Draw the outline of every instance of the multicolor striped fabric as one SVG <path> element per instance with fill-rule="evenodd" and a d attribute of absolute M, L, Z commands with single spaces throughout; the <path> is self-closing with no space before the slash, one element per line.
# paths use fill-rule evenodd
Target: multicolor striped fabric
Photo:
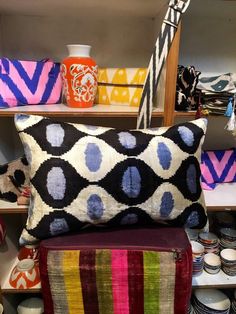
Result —
<path fill-rule="evenodd" d="M 45 313 L 63 314 L 67 313 L 74 314 L 162 314 L 171 314 L 175 313 L 175 297 L 176 263 L 173 252 L 168 252 L 125 250 L 94 249 L 92 250 L 68 250 L 64 251 L 50 250 L 47 256 L 47 278 L 50 288 L 49 290 L 43 292 L 47 296 L 51 295 L 53 302 L 53 309 L 47 309 Z"/>
<path fill-rule="evenodd" d="M 47 104 L 56 103 L 60 102 L 62 85 L 60 71 L 60 64 L 50 60 L 34 61 L 28 61 L 12 60 L 5 58 L 0 58 L 0 108 L 5 108 L 33 104 Z"/>
<path fill-rule="evenodd" d="M 202 153 L 201 160 L 201 164 L 200 166 L 201 170 L 201 174 L 202 188 L 209 190 L 214 189 L 217 183 L 232 182 L 236 182 L 236 149 L 231 149 L 229 150 L 225 150 L 205 151 Z"/>

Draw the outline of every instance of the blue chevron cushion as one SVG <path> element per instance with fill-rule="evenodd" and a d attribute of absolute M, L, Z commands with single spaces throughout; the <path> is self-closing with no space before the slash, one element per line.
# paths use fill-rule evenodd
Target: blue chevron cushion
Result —
<path fill-rule="evenodd" d="M 62 84 L 60 72 L 60 64 L 47 59 L 40 61 L 24 61 L 5 58 L 0 58 L 0 108 L 6 108 L 25 105 L 36 104 L 52 104 L 60 102 L 61 96 Z"/>
<path fill-rule="evenodd" d="M 190 228 L 203 228 L 207 223 L 207 219 L 200 181 L 200 169 L 199 162 L 201 154 L 201 148 L 206 130 L 206 119 L 201 119 L 173 126 L 168 128 L 162 127 L 156 129 L 134 130 L 123 130 L 60 122 L 39 116 L 18 114 L 14 119 L 21 138 L 30 167 L 31 188 L 32 192 L 27 223 L 20 239 L 20 244 L 33 243 L 37 240 L 80 229 L 89 225 L 110 226 L 133 224 L 141 224 L 162 223 L 172 226 L 186 226 Z"/>

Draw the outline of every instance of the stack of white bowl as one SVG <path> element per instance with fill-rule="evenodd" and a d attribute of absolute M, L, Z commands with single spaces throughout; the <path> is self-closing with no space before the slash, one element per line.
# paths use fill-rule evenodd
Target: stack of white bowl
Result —
<path fill-rule="evenodd" d="M 229 299 L 224 293 L 219 290 L 215 289 L 196 289 L 193 293 L 193 302 L 192 302 L 194 310 L 196 314 L 228 314 L 230 313 L 230 309 L 231 303 Z"/>
<path fill-rule="evenodd" d="M 221 228 L 220 231 L 221 237 L 220 241 L 220 245 L 221 249 L 229 248 L 234 249 L 236 248 L 236 230 L 231 228 Z"/>
<path fill-rule="evenodd" d="M 224 249 L 220 252 L 220 256 L 222 265 L 222 269 L 227 275 L 232 276 L 236 276 L 236 250 L 232 249 Z"/>
<path fill-rule="evenodd" d="M 208 253 L 204 255 L 204 267 L 205 271 L 209 273 L 210 274 L 216 274 L 220 271 L 221 265 L 221 260 L 219 256 L 213 253 Z"/>
<path fill-rule="evenodd" d="M 204 246 L 199 243 L 196 241 L 191 241 L 192 250 L 193 266 L 193 276 L 201 274 L 203 270 L 204 262 Z"/>
<path fill-rule="evenodd" d="M 204 247 L 205 254 L 206 253 L 212 253 L 219 254 L 220 249 L 219 246 L 219 240 L 217 236 L 213 233 L 209 232 L 202 232 L 200 233 L 199 234 L 199 243 L 201 243 Z"/>

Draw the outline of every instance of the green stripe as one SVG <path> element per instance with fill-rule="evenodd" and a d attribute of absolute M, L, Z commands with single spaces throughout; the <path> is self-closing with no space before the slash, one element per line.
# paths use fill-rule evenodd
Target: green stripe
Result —
<path fill-rule="evenodd" d="M 160 278 L 160 261 L 159 254 L 156 252 L 145 251 L 144 254 L 144 309 L 144 313 L 147 314 L 156 314 L 160 313 L 159 302 L 159 294 L 160 286 L 159 288 Z"/>
<path fill-rule="evenodd" d="M 99 308 L 99 314 L 112 314 L 113 312 L 113 305 L 112 286 L 112 282 L 111 261 L 111 250 L 96 250 L 96 279 L 97 289 Z"/>

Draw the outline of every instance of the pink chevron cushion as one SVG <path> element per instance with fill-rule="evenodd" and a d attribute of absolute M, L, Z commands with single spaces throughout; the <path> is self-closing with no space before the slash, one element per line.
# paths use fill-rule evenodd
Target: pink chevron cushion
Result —
<path fill-rule="evenodd" d="M 36 104 L 51 104 L 60 102 L 61 96 L 62 84 L 60 72 L 60 64 L 50 60 L 34 61 L 28 61 L 14 60 L 6 58 L 0 58 L 0 108 L 6 108 L 25 105 Z"/>
<path fill-rule="evenodd" d="M 232 182 L 236 182 L 236 149 L 231 149 L 229 150 L 224 150 L 206 151 L 202 153 L 201 163 L 200 168 L 201 166 L 201 171 L 202 189 L 213 189 L 217 183 Z"/>

